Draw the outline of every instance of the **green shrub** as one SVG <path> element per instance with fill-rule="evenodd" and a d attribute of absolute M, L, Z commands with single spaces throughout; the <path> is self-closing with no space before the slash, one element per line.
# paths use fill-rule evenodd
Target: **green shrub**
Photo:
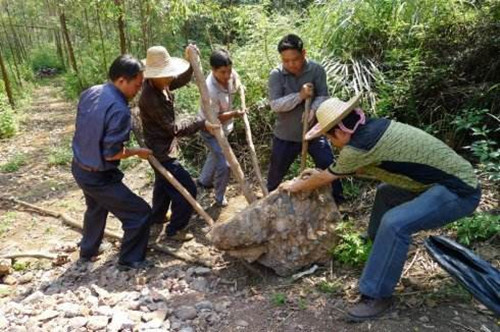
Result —
<path fill-rule="evenodd" d="M 59 165 L 60 166 L 69 165 L 72 159 L 73 155 L 71 147 L 68 145 L 64 145 L 66 146 L 60 146 L 52 148 L 49 154 L 48 158 L 48 162 L 50 166 L 55 166 Z"/>
<path fill-rule="evenodd" d="M 271 303 L 275 306 L 282 306 L 286 303 L 287 299 L 286 295 L 283 293 L 273 293 L 271 296 Z"/>
<path fill-rule="evenodd" d="M 496 215 L 487 213 L 477 213 L 470 217 L 463 218 L 449 225 L 449 228 L 456 231 L 457 235 L 457 241 L 467 246 L 474 242 L 487 240 L 500 232 L 500 215 Z"/>
<path fill-rule="evenodd" d="M 332 251 L 332 254 L 335 259 L 344 264 L 352 266 L 361 266 L 367 261 L 372 245 L 371 241 L 366 242 L 366 241 L 362 239 L 359 232 L 355 231 L 351 225 L 345 222 L 341 222 L 336 228 L 337 233 L 340 237 L 340 241 Z"/>
<path fill-rule="evenodd" d="M 26 262 L 16 261 L 12 266 L 12 268 L 16 271 L 20 272 L 24 271 L 28 269 L 30 265 L 30 262 Z"/>
<path fill-rule="evenodd" d="M 0 236 L 7 232 L 12 226 L 16 218 L 16 212 L 10 211 L 8 212 L 6 212 L 0 219 Z"/>
<path fill-rule="evenodd" d="M 323 280 L 319 282 L 316 286 L 320 292 L 325 293 L 332 294 L 336 293 L 341 289 L 341 285 L 337 282 L 329 282 L 325 280 Z"/>
<path fill-rule="evenodd" d="M 0 94 L 0 139 L 14 136 L 17 130 L 17 121 L 14 112 L 10 106 L 7 102 L 2 94 Z"/>
<path fill-rule="evenodd" d="M 469 108 L 461 111 L 451 123 L 456 126 L 455 132 L 457 133 L 458 138 L 462 142 L 467 134 L 471 135 L 473 142 L 469 145 L 464 147 L 472 152 L 472 155 L 477 158 L 479 164 L 479 168 L 490 181 L 500 182 L 500 148 L 495 137 L 499 137 L 500 129 L 499 125 L 500 120 L 492 115 L 488 109 L 483 109 Z"/>
<path fill-rule="evenodd" d="M 9 161 L 1 165 L 0 166 L 0 171 L 6 173 L 10 173 L 18 171 L 20 167 L 26 165 L 26 157 L 24 154 L 18 153 L 11 157 Z"/>
<path fill-rule="evenodd" d="M 45 68 L 54 68 L 59 70 L 63 70 L 64 68 L 57 57 L 57 53 L 54 47 L 49 47 L 45 46 L 42 48 L 36 48 L 30 51 L 30 57 L 31 69 L 35 72 Z"/>

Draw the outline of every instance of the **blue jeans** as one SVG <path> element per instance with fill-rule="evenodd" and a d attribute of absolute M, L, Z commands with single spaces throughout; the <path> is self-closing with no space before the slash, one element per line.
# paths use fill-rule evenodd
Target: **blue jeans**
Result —
<path fill-rule="evenodd" d="M 224 198 L 225 192 L 230 179 L 230 169 L 220 146 L 214 136 L 205 131 L 201 131 L 201 136 L 210 150 L 200 175 L 199 180 L 201 184 L 208 187 L 213 185 L 215 189 L 215 197 L 218 202 L 222 202 Z"/>
<path fill-rule="evenodd" d="M 369 235 L 374 241 L 371 253 L 363 271 L 359 284 L 361 294 L 376 298 L 386 298 L 391 296 L 402 272 L 407 255 L 412 234 L 422 230 L 438 228 L 470 214 L 475 210 L 479 203 L 481 195 L 480 187 L 470 196 L 461 197 L 441 185 L 434 185 L 423 193 L 417 194 L 386 184 L 381 184 L 377 189 L 375 200 L 368 230 Z"/>
<path fill-rule="evenodd" d="M 268 173 L 267 188 L 269 192 L 275 190 L 279 185 L 292 164 L 301 153 L 302 143 L 282 140 L 274 136 L 272 146 L 272 151 L 270 164 Z M 334 161 L 334 157 L 330 144 L 324 136 L 322 136 L 309 142 L 308 149 L 308 153 L 312 157 L 317 168 L 324 169 L 328 168 Z M 332 193 L 335 200 L 338 203 L 344 200 L 342 189 L 342 185 L 340 181 L 333 181 L 332 186 Z"/>
<path fill-rule="evenodd" d="M 89 258 L 98 254 L 98 250 L 103 238 L 108 212 L 114 214 L 121 222 L 124 233 L 121 244 L 119 261 L 123 263 L 141 262 L 145 259 L 150 229 L 151 208 L 143 199 L 133 193 L 122 181 L 123 173 L 117 169 L 99 172 L 91 172 L 81 168 L 73 162 L 72 167 L 72 173 L 78 185 L 83 191 L 87 208 L 84 215 L 82 238 L 80 245 L 80 257 Z"/>
<path fill-rule="evenodd" d="M 152 203 L 152 223 L 162 223 L 166 215 L 171 204 L 172 215 L 166 229 L 166 235 L 174 235 L 178 231 L 186 227 L 192 214 L 193 210 L 191 205 L 178 190 L 167 181 L 155 168 L 155 178 Z M 175 158 L 161 163 L 188 191 L 196 200 L 197 193 L 196 186 L 189 174 Z"/>

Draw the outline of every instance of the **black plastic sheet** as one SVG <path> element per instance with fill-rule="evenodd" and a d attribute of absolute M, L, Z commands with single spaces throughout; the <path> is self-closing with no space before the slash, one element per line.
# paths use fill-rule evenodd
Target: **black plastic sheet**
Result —
<path fill-rule="evenodd" d="M 476 255 L 470 250 L 443 236 L 430 236 L 425 242 L 425 247 L 434 260 L 458 282 L 466 288 L 473 296 L 496 314 L 500 316 L 500 271 Z"/>

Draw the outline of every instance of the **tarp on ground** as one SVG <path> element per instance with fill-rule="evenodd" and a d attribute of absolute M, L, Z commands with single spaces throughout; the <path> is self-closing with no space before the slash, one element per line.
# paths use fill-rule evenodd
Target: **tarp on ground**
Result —
<path fill-rule="evenodd" d="M 425 246 L 427 250 L 437 263 L 470 292 L 473 296 L 496 314 L 500 316 L 500 271 L 479 257 L 470 250 L 443 236 L 430 236 L 425 242 Z"/>

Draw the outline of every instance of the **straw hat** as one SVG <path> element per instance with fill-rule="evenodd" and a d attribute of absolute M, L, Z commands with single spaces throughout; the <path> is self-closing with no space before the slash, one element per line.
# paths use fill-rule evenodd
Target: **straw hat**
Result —
<path fill-rule="evenodd" d="M 186 60 L 179 58 L 175 57 L 171 57 L 166 49 L 162 46 L 152 46 L 147 51 L 147 55 L 146 59 L 141 60 L 145 65 L 144 78 L 153 78 L 176 77 L 181 74 L 185 72 L 189 68 L 190 64 Z"/>
<path fill-rule="evenodd" d="M 336 125 L 350 113 L 357 105 L 361 97 L 361 93 L 351 98 L 348 102 L 344 102 L 337 98 L 331 98 L 323 102 L 319 107 L 316 113 L 316 115 L 318 122 L 315 126 L 308 131 L 305 137 L 306 140 L 310 140 L 319 136 L 323 135 Z"/>

